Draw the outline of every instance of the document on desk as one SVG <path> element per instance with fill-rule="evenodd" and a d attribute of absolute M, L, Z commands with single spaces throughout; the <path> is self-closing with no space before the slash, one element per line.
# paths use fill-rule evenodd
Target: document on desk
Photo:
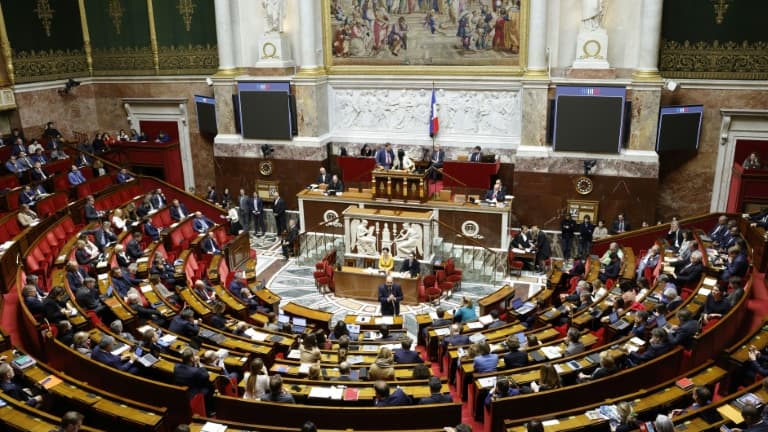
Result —
<path fill-rule="evenodd" d="M 478 385 L 482 388 L 492 388 L 495 386 L 497 378 L 496 376 L 492 376 L 490 377 L 478 378 Z"/>
<path fill-rule="evenodd" d="M 393 325 L 394 323 L 394 317 L 392 316 L 383 316 L 378 318 L 377 319 L 377 323 L 380 324 L 389 325 Z"/>
<path fill-rule="evenodd" d="M 298 373 L 301 374 L 308 374 L 311 366 L 311 364 L 307 363 L 301 363 L 298 369 Z"/>
<path fill-rule="evenodd" d="M 201 429 L 201 432 L 224 432 L 227 430 L 227 426 L 225 425 L 212 422 L 206 422 Z"/>
<path fill-rule="evenodd" d="M 478 321 L 474 321 L 472 322 L 467 322 L 466 324 L 468 328 L 474 330 L 478 329 L 482 329 L 484 327 L 483 323 L 482 323 Z"/>
<path fill-rule="evenodd" d="M 307 397 L 314 398 L 329 399 L 331 396 L 331 389 L 327 387 L 322 387 L 312 386 Z"/>
<path fill-rule="evenodd" d="M 540 349 L 545 355 L 548 359 L 554 359 L 559 358 L 562 356 L 561 351 L 558 347 L 550 346 L 544 346 L 546 347 L 541 347 Z"/>
<path fill-rule="evenodd" d="M 450 329 L 446 327 L 440 327 L 442 328 L 438 328 L 434 329 L 435 332 L 437 336 L 446 336 L 450 334 Z"/>
<path fill-rule="evenodd" d="M 702 284 L 705 286 L 713 287 L 714 286 L 717 284 L 717 280 L 713 278 L 709 277 L 705 277 L 705 278 Z"/>
<path fill-rule="evenodd" d="M 703 286 L 701 287 L 700 287 L 697 294 L 703 296 L 707 296 L 711 293 L 711 289 Z"/>
<path fill-rule="evenodd" d="M 301 358 L 300 351 L 299 349 L 291 349 L 287 356 L 288 359 L 299 359 Z"/>

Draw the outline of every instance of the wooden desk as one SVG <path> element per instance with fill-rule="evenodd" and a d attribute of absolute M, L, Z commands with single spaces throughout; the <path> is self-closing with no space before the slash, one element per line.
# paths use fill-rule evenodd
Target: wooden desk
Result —
<path fill-rule="evenodd" d="M 291 302 L 290 302 L 283 307 L 283 311 L 286 315 L 293 316 L 298 316 L 307 320 L 308 324 L 312 324 L 316 327 L 328 332 L 330 327 L 330 322 L 333 317 L 333 313 L 317 310 Z"/>
<path fill-rule="evenodd" d="M 334 278 L 337 296 L 378 302 L 378 287 L 385 282 L 385 276 L 378 273 L 369 273 L 363 269 L 344 266 L 341 271 L 334 272 Z M 401 286 L 403 293 L 403 299 L 402 304 L 419 304 L 419 279 L 409 278 L 394 277 L 394 282 Z"/>
<path fill-rule="evenodd" d="M 371 174 L 372 178 L 372 188 L 375 198 L 384 198 L 392 200 L 416 201 L 425 202 L 428 198 L 428 187 L 425 173 L 410 172 L 403 170 L 394 170 L 374 169 Z"/>

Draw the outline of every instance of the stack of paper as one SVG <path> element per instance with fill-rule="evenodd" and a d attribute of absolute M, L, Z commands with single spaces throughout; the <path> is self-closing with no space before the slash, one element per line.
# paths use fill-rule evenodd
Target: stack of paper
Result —
<path fill-rule="evenodd" d="M 540 348 L 540 349 L 545 355 L 548 359 L 554 359 L 559 358 L 562 356 L 561 351 L 558 347 L 550 346 L 545 346 Z"/>
<path fill-rule="evenodd" d="M 206 422 L 201 429 L 201 432 L 224 432 L 227 430 L 227 426 L 225 425 L 212 422 Z"/>

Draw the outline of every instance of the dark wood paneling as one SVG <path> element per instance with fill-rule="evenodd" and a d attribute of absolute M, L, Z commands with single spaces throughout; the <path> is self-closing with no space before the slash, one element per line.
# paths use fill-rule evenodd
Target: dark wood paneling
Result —
<path fill-rule="evenodd" d="M 231 198 L 237 199 L 240 188 L 244 188 L 249 195 L 254 190 L 256 180 L 279 180 L 281 197 L 285 198 L 289 210 L 296 210 L 299 206 L 295 195 L 315 181 L 319 173 L 319 168 L 323 165 L 323 161 L 290 160 L 286 159 L 272 159 L 274 170 L 272 175 L 268 176 L 261 175 L 258 170 L 258 164 L 264 159 L 258 158 L 246 158 L 214 157 L 217 191 L 222 192 L 225 187 L 229 187 Z"/>
<path fill-rule="evenodd" d="M 511 193 L 515 196 L 513 210 L 521 224 L 537 224 L 547 229 L 559 229 L 559 223 L 569 199 L 578 199 L 599 201 L 599 219 L 603 219 L 608 226 L 618 213 L 623 212 L 633 227 L 639 227 L 644 220 L 651 224 L 655 222 L 655 204 L 657 200 L 658 183 L 657 179 L 604 176 L 592 176 L 595 186 L 593 192 L 586 196 L 578 194 L 575 190 L 573 181 L 578 176 L 569 174 L 536 173 L 516 171 L 514 177 L 514 186 Z"/>

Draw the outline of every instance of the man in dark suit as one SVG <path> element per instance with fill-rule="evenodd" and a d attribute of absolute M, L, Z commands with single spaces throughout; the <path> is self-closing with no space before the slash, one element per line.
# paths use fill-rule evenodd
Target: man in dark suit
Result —
<path fill-rule="evenodd" d="M 19 195 L 19 205 L 26 205 L 30 207 L 34 207 L 39 196 L 31 187 L 30 185 L 25 185 L 22 191 Z"/>
<path fill-rule="evenodd" d="M 432 152 L 430 156 L 430 178 L 433 180 L 438 180 L 440 177 L 440 171 L 443 167 L 445 156 L 445 151 L 440 149 L 440 145 L 435 142 Z"/>
<path fill-rule="evenodd" d="M 21 386 L 14 381 L 15 373 L 11 363 L 2 363 L 0 366 L 0 389 L 6 394 L 30 406 L 35 407 L 39 406 L 44 401 L 41 395 L 31 396 L 25 392 Z"/>
<path fill-rule="evenodd" d="M 420 274 L 420 263 L 416 258 L 415 253 L 412 252 L 408 258 L 404 260 L 401 266 L 400 271 L 406 273 L 404 272 L 408 272 L 411 276 L 415 278 Z"/>
<path fill-rule="evenodd" d="M 183 203 L 180 203 L 178 199 L 174 199 L 170 208 L 170 216 L 172 220 L 178 222 L 184 219 L 190 215 L 186 207 Z"/>
<path fill-rule="evenodd" d="M 127 243 L 126 248 L 126 253 L 131 259 L 135 261 L 144 256 L 144 252 L 141 246 L 141 242 L 143 237 L 141 231 L 134 231 L 132 234 L 132 239 Z"/>
<path fill-rule="evenodd" d="M 207 254 L 221 254 L 222 252 L 221 248 L 216 240 L 214 231 L 209 231 L 206 236 L 202 241 L 200 246 L 202 251 Z"/>
<path fill-rule="evenodd" d="M 154 209 L 160 209 L 166 206 L 167 200 L 161 188 L 159 188 L 152 192 L 150 199 L 152 205 Z"/>
<path fill-rule="evenodd" d="M 763 228 L 768 228 L 768 207 L 762 209 L 762 211 L 755 215 L 749 218 L 752 223 Z"/>
<path fill-rule="evenodd" d="M 129 173 L 128 172 L 126 168 L 122 168 L 118 173 L 116 176 L 116 180 L 118 184 L 121 184 L 134 180 L 134 177 Z"/>
<path fill-rule="evenodd" d="M 253 230 L 257 236 L 264 236 L 266 229 L 263 214 L 263 201 L 259 196 L 257 191 L 254 191 L 251 199 L 247 201 L 250 215 L 248 220 L 252 220 L 254 225 Z M 243 225 L 246 229 L 250 226 L 246 224 L 247 225 Z"/>
<path fill-rule="evenodd" d="M 411 399 L 402 389 L 398 387 L 395 392 L 390 394 L 390 389 L 388 384 L 384 381 L 376 381 L 374 385 L 375 397 L 374 406 L 386 406 L 409 405 L 413 402 Z"/>
<path fill-rule="evenodd" d="M 457 323 L 453 323 L 450 328 L 450 334 L 443 339 L 444 348 L 444 352 L 447 357 L 448 347 L 453 346 L 469 345 L 471 341 L 468 336 L 460 334 L 461 326 Z M 454 385 L 456 381 L 457 361 L 458 360 L 449 358 L 449 372 L 448 376 L 449 380 L 449 384 Z"/>
<path fill-rule="evenodd" d="M 471 162 L 481 162 L 482 160 L 482 156 L 481 147 L 479 146 L 475 146 L 469 156 L 468 160 Z"/>
<path fill-rule="evenodd" d="M 240 189 L 240 194 L 238 200 L 238 214 L 240 222 L 245 231 L 249 231 L 250 229 L 251 202 L 251 198 L 246 194 L 245 189 Z"/>
<path fill-rule="evenodd" d="M 140 281 L 135 279 L 129 275 L 123 272 L 119 266 L 112 267 L 111 276 L 111 283 L 114 289 L 120 297 L 125 298 L 131 288 L 139 286 Z"/>
<path fill-rule="evenodd" d="M 675 282 L 678 286 L 690 283 L 697 282 L 700 278 L 703 271 L 702 256 L 702 252 L 697 250 L 691 253 L 690 262 L 675 273 Z"/>
<path fill-rule="evenodd" d="M 500 183 L 496 183 L 491 190 L 488 191 L 485 198 L 486 200 L 498 202 L 505 202 L 505 194 L 502 187 Z"/>
<path fill-rule="evenodd" d="M 207 400 L 213 394 L 213 390 L 208 371 L 201 366 L 199 358 L 193 349 L 188 347 L 183 350 L 181 354 L 181 363 L 175 365 L 173 375 L 175 384 L 181 386 L 187 386 L 190 399 L 196 395 L 202 393 Z M 206 407 L 212 407 L 210 401 L 206 400 Z"/>
<path fill-rule="evenodd" d="M 532 247 L 530 231 L 529 227 L 525 225 L 522 225 L 521 230 L 512 240 L 510 244 L 511 247 L 524 250 Z"/>
<path fill-rule="evenodd" d="M 443 394 L 441 390 L 442 388 L 442 383 L 439 378 L 434 376 L 430 378 L 429 383 L 431 395 L 428 397 L 421 398 L 418 403 L 420 405 L 424 404 L 447 403 L 454 402 L 450 394 Z"/>
<path fill-rule="evenodd" d="M 84 270 L 79 267 L 78 263 L 74 261 L 69 261 L 66 266 L 66 275 L 67 281 L 71 290 L 75 290 L 80 287 L 84 285 L 84 281 L 88 276 Z"/>
<path fill-rule="evenodd" d="M 134 353 L 125 352 L 122 356 L 118 356 L 111 353 L 115 348 L 115 340 L 111 335 L 103 335 L 97 347 L 94 348 L 90 358 L 122 371 L 134 374 L 138 374 L 138 367 L 133 363 L 136 361 L 136 357 Z"/>
<path fill-rule="evenodd" d="M 282 241 L 282 252 L 285 259 L 289 259 L 290 255 L 293 251 L 294 245 L 295 245 L 299 235 L 299 230 L 297 225 L 295 219 L 290 219 L 287 233 L 285 237 Z"/>
<path fill-rule="evenodd" d="M 561 222 L 561 235 L 562 247 L 563 255 L 565 260 L 569 260 L 571 256 L 571 249 L 573 242 L 574 235 L 577 225 L 576 221 L 572 217 L 570 211 L 566 211 L 565 218 Z"/>
<path fill-rule="evenodd" d="M 671 350 L 673 346 L 669 341 L 667 333 L 662 328 L 654 328 L 651 332 L 651 338 L 647 345 L 646 349 L 641 353 L 637 352 L 637 351 L 630 353 L 628 360 L 630 364 L 635 365 L 649 361 Z"/>
<path fill-rule="evenodd" d="M 33 181 L 38 181 L 38 182 L 46 180 L 49 176 L 43 170 L 40 162 L 34 162 L 32 170 L 30 174 Z"/>
<path fill-rule="evenodd" d="M 621 263 L 619 259 L 617 254 L 610 254 L 610 263 L 599 271 L 598 278 L 601 282 L 605 283 L 609 279 L 614 279 L 618 278 L 621 266 Z"/>
<path fill-rule="evenodd" d="M 275 190 L 274 199 L 273 210 L 277 231 L 277 235 L 282 235 L 283 232 L 286 231 L 286 205 L 285 200 L 280 197 L 279 191 Z"/>
<path fill-rule="evenodd" d="M 718 222 L 709 233 L 709 236 L 713 243 L 719 245 L 722 240 L 723 236 L 725 236 L 728 231 L 728 219 L 726 215 L 722 215 L 718 217 Z"/>
<path fill-rule="evenodd" d="M 728 249 L 728 258 L 725 269 L 720 278 L 723 284 L 727 284 L 731 277 L 735 276 L 744 277 L 748 269 L 748 261 L 746 256 L 736 245 Z"/>
<path fill-rule="evenodd" d="M 319 171 L 319 174 L 315 182 L 317 184 L 328 184 L 330 180 L 330 178 L 326 172 L 326 169 L 322 166 Z"/>
<path fill-rule="evenodd" d="M 94 196 L 90 195 L 86 198 L 86 202 L 84 208 L 84 216 L 86 223 L 94 222 L 100 220 L 105 214 L 105 212 L 97 210 L 95 207 L 95 201 Z"/>
<path fill-rule="evenodd" d="M 160 239 L 160 229 L 153 224 L 149 216 L 144 217 L 144 222 L 143 226 L 145 234 L 152 238 L 153 241 L 158 242 Z"/>
<path fill-rule="evenodd" d="M 168 328 L 170 332 L 189 338 L 197 338 L 199 333 L 199 323 L 194 317 L 194 312 L 191 308 L 186 308 L 181 311 L 182 312 L 173 318 Z"/>
<path fill-rule="evenodd" d="M 491 329 L 503 326 L 507 324 L 506 322 L 500 319 L 499 318 L 500 315 L 498 309 L 494 309 L 489 312 L 489 314 L 493 320 L 489 325 L 488 323 L 487 329 Z"/>
<path fill-rule="evenodd" d="M 351 377 L 351 371 L 350 366 L 348 362 L 345 361 L 340 363 L 338 367 L 339 371 L 339 376 L 332 379 L 335 381 L 358 381 Z"/>
<path fill-rule="evenodd" d="M 106 247 L 111 243 L 117 242 L 117 237 L 111 230 L 111 223 L 108 221 L 104 221 L 99 228 L 94 230 L 84 231 L 85 234 L 93 235 L 94 239 L 94 243 L 98 248 L 102 253 Z"/>
<path fill-rule="evenodd" d="M 342 192 L 344 191 L 344 187 L 342 182 L 335 173 L 332 177 L 330 182 L 329 182 L 326 190 L 329 191 Z"/>
<path fill-rule="evenodd" d="M 194 284 L 192 288 L 193 290 L 200 299 L 209 304 L 212 304 L 216 302 L 216 295 L 214 290 L 210 287 L 202 280 L 197 280 Z"/>
<path fill-rule="evenodd" d="M 670 224 L 670 229 L 666 236 L 666 241 L 673 251 L 677 252 L 682 244 L 683 240 L 683 236 L 682 231 L 679 227 L 679 223 L 676 221 L 672 221 Z"/>
<path fill-rule="evenodd" d="M 534 245 L 536 253 L 535 258 L 535 262 L 541 271 L 545 271 L 545 263 L 551 256 L 551 250 L 548 238 L 544 232 L 537 226 L 533 226 L 531 230 Z"/>
<path fill-rule="evenodd" d="M 376 164 L 380 167 L 387 170 L 392 169 L 393 164 L 395 159 L 395 155 L 392 149 L 391 143 L 386 143 L 383 148 L 378 150 L 375 156 Z"/>
<path fill-rule="evenodd" d="M 200 212 L 199 211 L 194 213 L 194 219 L 192 223 L 193 229 L 200 234 L 204 234 L 205 233 L 214 226 L 214 223 Z"/>
<path fill-rule="evenodd" d="M 409 338 L 406 338 L 401 341 L 401 348 L 393 350 L 394 359 L 395 363 L 423 363 L 423 360 L 420 356 L 419 352 L 410 349 L 413 343 L 413 340 Z"/>
<path fill-rule="evenodd" d="M 515 335 L 510 335 L 505 343 L 507 348 L 510 351 L 503 355 L 504 368 L 508 369 L 520 367 L 526 365 L 528 362 L 528 354 L 524 351 L 520 351 L 520 345 L 519 341 Z"/>
<path fill-rule="evenodd" d="M 697 320 L 694 320 L 691 311 L 682 308 L 677 314 L 679 321 L 679 326 L 673 327 L 671 331 L 669 331 L 669 342 L 673 345 L 680 345 L 687 349 L 690 349 L 695 336 L 698 331 L 698 324 Z"/>
<path fill-rule="evenodd" d="M 623 213 L 619 213 L 616 220 L 613 221 L 610 234 L 620 234 L 631 230 L 631 226 L 628 221 L 625 220 Z"/>
<path fill-rule="evenodd" d="M 109 310 L 101 300 L 99 291 L 96 285 L 96 280 L 89 277 L 85 279 L 84 285 L 79 288 L 75 291 L 75 299 L 80 307 L 87 310 L 92 310 L 105 322 L 111 321 L 107 315 Z"/>
<path fill-rule="evenodd" d="M 403 294 L 401 286 L 393 282 L 393 276 L 387 276 L 385 284 L 381 284 L 378 288 L 378 296 L 381 307 L 381 311 L 382 315 L 399 315 L 400 309 L 400 303 L 403 298 Z"/>

